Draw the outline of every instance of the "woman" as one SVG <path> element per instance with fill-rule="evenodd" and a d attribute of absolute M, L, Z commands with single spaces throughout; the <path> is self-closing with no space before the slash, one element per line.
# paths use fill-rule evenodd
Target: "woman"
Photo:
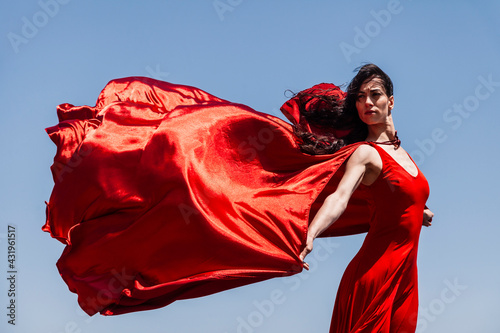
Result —
<path fill-rule="evenodd" d="M 416 328 L 418 305 L 417 282 L 417 255 L 418 241 L 421 225 L 430 226 L 433 214 L 425 205 L 429 191 L 427 182 L 419 169 L 401 146 L 396 134 L 392 116 L 394 102 L 391 79 L 375 65 L 370 64 L 362 67 L 349 85 L 345 105 L 348 112 L 355 109 L 359 118 L 367 127 L 366 141 L 370 144 L 361 145 L 353 152 L 346 164 L 346 170 L 336 190 L 327 198 L 309 226 L 306 246 L 299 257 L 303 260 L 313 250 L 313 240 L 334 223 L 344 211 L 353 192 L 360 186 L 366 187 L 371 194 L 375 205 L 375 218 L 371 221 L 368 233 L 360 250 L 346 269 L 338 290 L 331 325 L 330 332 L 414 332 Z M 307 270 L 309 265 L 303 264 Z"/>
<path fill-rule="evenodd" d="M 315 219 L 309 232 L 311 240 L 326 228 L 319 223 L 328 205 L 318 211 L 326 196 L 333 192 L 342 177 L 347 184 L 353 173 L 351 166 L 357 158 L 349 158 L 355 151 L 360 153 L 372 147 L 364 144 L 363 128 L 353 128 L 357 118 L 347 114 L 345 118 L 341 106 L 345 93 L 332 84 L 320 84 L 299 94 L 285 103 L 281 109 L 293 125 L 240 104 L 228 102 L 196 88 L 140 77 L 112 80 L 101 92 L 95 107 L 61 104 L 58 108 L 59 124 L 46 130 L 58 148 L 51 168 L 55 183 L 47 208 L 47 219 L 43 229 L 67 245 L 56 266 L 71 291 L 77 293 L 80 306 L 88 314 L 114 315 L 163 307 L 177 300 L 202 296 L 275 277 L 295 274 L 303 271 L 307 230 L 314 215 Z M 359 185 L 342 216 L 321 233 L 320 237 L 350 234 L 371 231 L 374 209 L 368 186 Z M 338 120 L 325 124 L 325 113 Z M 306 249 L 311 250 L 312 242 L 308 241 Z M 349 176 L 341 177 L 349 169 Z M 312 121 L 318 115 L 320 122 Z"/>

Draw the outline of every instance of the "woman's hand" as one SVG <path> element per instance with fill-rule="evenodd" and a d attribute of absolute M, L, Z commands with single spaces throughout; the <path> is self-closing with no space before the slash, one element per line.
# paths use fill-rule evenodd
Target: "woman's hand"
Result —
<path fill-rule="evenodd" d="M 309 270 L 309 264 L 304 261 L 305 257 L 311 252 L 313 248 L 313 244 L 314 238 L 308 236 L 307 239 L 305 248 L 304 248 L 299 257 L 300 259 L 303 263 L 304 268 L 307 270 Z"/>
<path fill-rule="evenodd" d="M 428 227 L 432 225 L 432 220 L 434 216 L 434 213 L 430 210 L 431 209 L 425 208 L 423 212 L 423 226 L 424 226 Z"/>

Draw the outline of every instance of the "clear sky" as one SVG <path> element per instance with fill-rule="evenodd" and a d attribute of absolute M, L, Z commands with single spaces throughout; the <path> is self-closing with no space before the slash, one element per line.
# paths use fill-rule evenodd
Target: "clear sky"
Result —
<path fill-rule="evenodd" d="M 395 123 L 404 148 L 414 157 L 430 183 L 431 192 L 428 204 L 436 215 L 432 227 L 422 229 L 418 258 L 420 303 L 419 332 L 500 332 L 500 260 L 499 177 L 500 163 L 498 141 L 500 93 L 500 1 L 433 1 L 429 0 L 337 1 L 192 0 L 188 1 L 4 0 L 0 4 L 0 98 L 1 102 L 0 291 L 0 331 L 49 333 L 76 332 L 201 332 L 205 333 L 260 332 L 327 332 L 338 283 L 347 264 L 359 249 L 363 235 L 316 241 L 316 254 L 311 254 L 312 271 L 287 278 L 275 279 L 198 299 L 177 302 L 161 309 L 112 317 L 84 315 L 58 273 L 55 264 L 64 246 L 40 230 L 45 220 L 45 201 L 49 198 L 53 183 L 49 168 L 56 150 L 43 129 L 57 123 L 56 104 L 93 105 L 101 89 L 110 79 L 138 75 L 196 86 L 224 99 L 246 104 L 257 110 L 279 116 L 285 89 L 300 90 L 321 82 L 346 83 L 352 78 L 354 69 L 365 62 L 376 63 L 392 77 L 395 87 Z M 7 225 L 16 226 L 17 246 L 16 326 L 8 325 Z"/>

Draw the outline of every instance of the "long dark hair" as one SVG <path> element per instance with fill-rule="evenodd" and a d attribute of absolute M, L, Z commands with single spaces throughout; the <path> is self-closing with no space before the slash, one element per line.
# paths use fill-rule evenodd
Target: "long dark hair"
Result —
<path fill-rule="evenodd" d="M 315 107 L 310 108 L 306 111 L 301 109 L 301 115 L 305 118 L 305 122 L 316 130 L 312 132 L 299 125 L 294 127 L 294 134 L 300 139 L 299 147 L 303 152 L 314 155 L 329 154 L 333 153 L 345 145 L 344 139 L 339 138 L 334 134 L 335 129 L 342 130 L 345 124 L 343 120 L 343 100 L 336 95 L 327 95 L 329 91 L 324 91 L 325 95 L 321 94 L 301 93 L 295 95 L 301 98 L 314 99 L 319 101 L 319 103 L 315 103 Z"/>
<path fill-rule="evenodd" d="M 297 127 L 294 128 L 295 135 L 302 141 L 299 144 L 301 150 L 306 153 L 314 155 L 330 154 L 334 153 L 344 146 L 357 142 L 364 141 L 368 134 L 368 127 L 359 117 L 356 105 L 357 96 L 362 84 L 366 81 L 375 78 L 379 78 L 382 82 L 386 93 L 389 97 L 393 95 L 393 84 L 389 76 L 376 65 L 369 63 L 355 69 L 357 73 L 348 85 L 346 97 L 343 101 L 336 98 L 327 99 L 328 96 L 315 95 L 314 97 L 323 99 L 329 102 L 329 107 L 318 108 L 305 113 L 304 116 L 308 122 L 316 126 L 324 129 L 324 134 L 312 133 Z M 338 137 L 338 130 L 348 132 L 348 134 Z"/>

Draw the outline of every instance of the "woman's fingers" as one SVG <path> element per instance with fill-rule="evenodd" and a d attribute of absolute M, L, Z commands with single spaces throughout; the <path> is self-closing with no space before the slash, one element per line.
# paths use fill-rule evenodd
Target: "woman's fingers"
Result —
<path fill-rule="evenodd" d="M 424 209 L 423 221 L 423 225 L 427 227 L 431 226 L 432 224 L 432 220 L 434 216 L 434 213 L 428 209 L 426 209 L 428 208 Z"/>
<path fill-rule="evenodd" d="M 303 264 L 303 267 L 307 270 L 309 270 L 309 264 L 304 261 L 305 257 L 312 251 L 313 247 L 313 239 L 308 238 L 306 242 L 306 246 L 305 247 L 302 251 L 299 257 Z"/>
<path fill-rule="evenodd" d="M 299 257 L 302 262 L 303 266 L 306 270 L 309 270 L 309 265 L 304 260 L 307 255 L 310 251 L 309 252 L 306 246 L 302 252 Z"/>

